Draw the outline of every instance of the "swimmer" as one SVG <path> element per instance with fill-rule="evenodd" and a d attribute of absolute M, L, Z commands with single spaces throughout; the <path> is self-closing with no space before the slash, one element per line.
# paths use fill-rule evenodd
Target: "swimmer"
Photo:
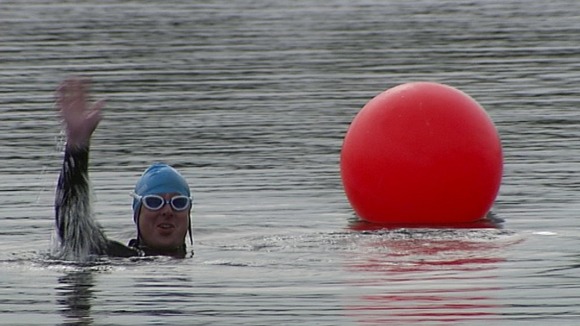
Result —
<path fill-rule="evenodd" d="M 187 233 L 193 245 L 193 237 L 191 231 L 191 219 L 192 199 L 189 186 L 181 174 L 169 165 L 162 163 L 155 163 L 145 170 L 138 181 L 132 194 L 133 219 L 136 225 L 137 236 L 126 245 L 107 238 L 101 226 L 94 220 L 91 202 L 91 190 L 88 172 L 89 148 L 91 136 L 102 118 L 101 111 L 105 104 L 103 100 L 90 104 L 88 98 L 89 80 L 76 77 L 71 77 L 62 82 L 56 92 L 56 102 L 66 135 L 66 141 L 63 164 L 57 184 L 55 200 L 55 216 L 57 233 L 60 244 L 58 257 L 69 260 L 82 260 L 93 255 L 105 255 L 113 257 L 124 257 L 162 255 L 183 258 L 187 253 L 185 241 Z"/>

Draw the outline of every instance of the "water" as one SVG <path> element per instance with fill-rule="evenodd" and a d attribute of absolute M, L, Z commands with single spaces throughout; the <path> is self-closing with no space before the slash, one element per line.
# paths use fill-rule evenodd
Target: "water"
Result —
<path fill-rule="evenodd" d="M 0 2 L 0 215 L 0 325 L 181 325 L 204 324 L 228 325 L 531 324 L 575 324 L 580 316 L 578 194 L 580 48 L 580 4 L 574 0 L 358 1 L 111 1 L 58 2 L 34 0 Z M 443 82 L 464 90 L 485 107 L 499 129 L 505 153 L 505 174 L 494 211 L 507 222 L 499 229 L 356 231 L 351 209 L 344 196 L 338 171 L 339 148 L 349 123 L 363 105 L 382 90 L 417 79 Z M 194 213 L 195 255 L 192 259 L 104 259 L 89 266 L 51 260 L 47 254 L 51 245 L 53 191 L 60 166 L 62 137 L 53 104 L 53 89 L 69 73 L 93 77 L 95 96 L 108 98 L 105 117 L 93 138 L 90 171 L 97 199 L 95 206 L 97 217 L 111 239 L 126 241 L 134 234 L 129 193 L 143 169 L 157 159 L 176 165 L 192 184 L 196 204 Z"/>

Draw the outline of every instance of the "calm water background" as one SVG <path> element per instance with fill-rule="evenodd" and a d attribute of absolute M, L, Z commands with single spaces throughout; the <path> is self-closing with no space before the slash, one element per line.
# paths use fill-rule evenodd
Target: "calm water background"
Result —
<path fill-rule="evenodd" d="M 506 324 L 573 325 L 580 321 L 580 231 L 578 219 L 580 186 L 580 2 L 575 0 L 347 1 L 8 1 L 0 1 L 0 325 L 195 325 L 253 325 Z M 338 167 L 340 147 L 348 125 L 360 108 L 377 93 L 401 83 L 420 80 L 443 82 L 467 92 L 485 107 L 500 131 L 505 153 L 505 175 L 494 210 L 506 221 L 502 229 L 353 231 L 353 213 L 343 194 Z M 194 213 L 195 257 L 190 259 L 105 260 L 87 267 L 50 260 L 53 190 L 60 166 L 63 140 L 51 97 L 57 84 L 70 73 L 93 77 L 95 96 L 108 98 L 105 118 L 93 138 L 90 170 L 95 190 L 97 217 L 111 239 L 126 241 L 133 235 L 129 192 L 143 169 L 153 161 L 164 160 L 178 167 L 192 184 L 196 204 Z"/>

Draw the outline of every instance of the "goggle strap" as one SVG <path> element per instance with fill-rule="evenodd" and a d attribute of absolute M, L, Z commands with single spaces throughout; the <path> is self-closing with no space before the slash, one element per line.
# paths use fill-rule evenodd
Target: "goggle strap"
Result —
<path fill-rule="evenodd" d="M 191 217 L 190 215 L 188 219 L 189 220 L 188 231 L 191 245 L 193 248 L 193 239 L 191 223 Z"/>

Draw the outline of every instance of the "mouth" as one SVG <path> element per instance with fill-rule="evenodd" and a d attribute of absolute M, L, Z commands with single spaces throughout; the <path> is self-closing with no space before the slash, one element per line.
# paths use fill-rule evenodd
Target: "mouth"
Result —
<path fill-rule="evenodd" d="M 170 230 L 176 227 L 173 224 L 169 223 L 161 223 L 157 225 L 157 229 L 158 228 L 162 230 Z"/>

